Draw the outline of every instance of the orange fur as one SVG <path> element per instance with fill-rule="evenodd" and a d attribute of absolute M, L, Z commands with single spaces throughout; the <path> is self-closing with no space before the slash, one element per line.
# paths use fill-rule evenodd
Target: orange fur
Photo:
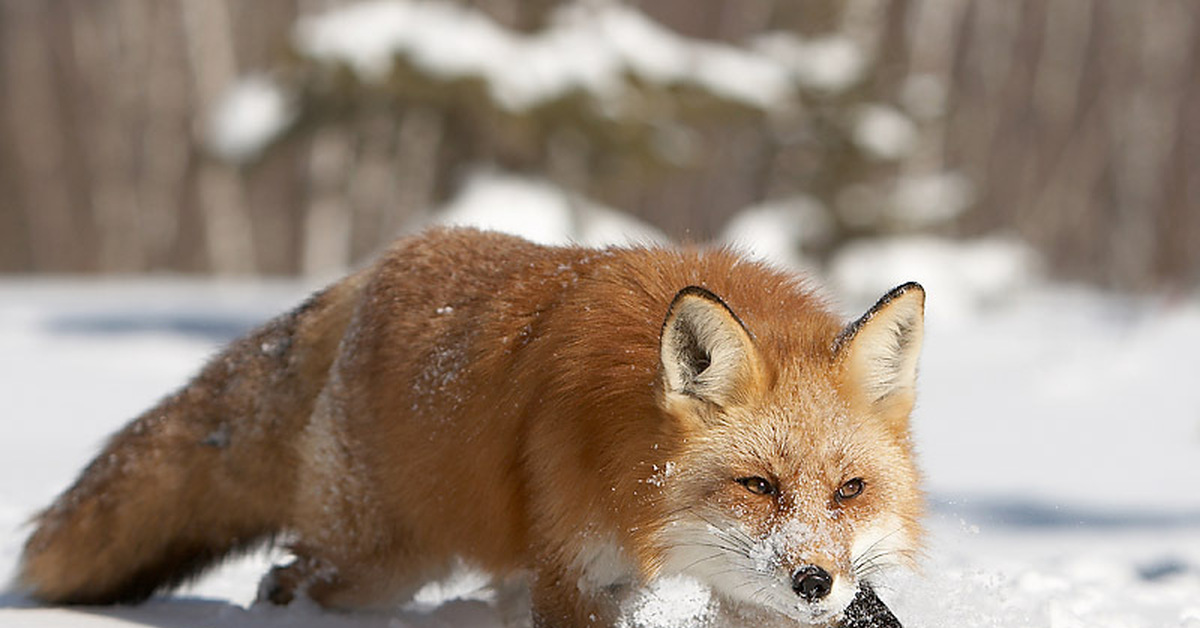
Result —
<path fill-rule="evenodd" d="M 327 607 L 360 608 L 400 601 L 460 559 L 502 578 L 527 574 L 537 626 L 612 625 L 626 593 L 664 574 L 709 575 L 704 567 L 688 566 L 690 536 L 715 525 L 719 533 L 742 535 L 770 555 L 763 577 L 788 578 L 803 565 L 820 564 L 844 587 L 867 575 L 852 553 L 866 529 L 881 530 L 896 556 L 909 556 L 919 540 L 921 501 L 906 428 L 912 389 L 880 388 L 878 369 L 889 368 L 888 350 L 910 350 L 905 325 L 920 325 L 913 285 L 897 291 L 856 324 L 846 328 L 799 279 L 720 250 L 550 248 L 497 234 L 462 229 L 432 231 L 400 241 L 376 263 L 231 346 L 186 387 L 119 432 L 75 484 L 38 517 L 18 578 L 34 595 L 50 603 L 136 601 L 193 575 L 228 552 L 285 534 L 297 560 L 272 572 L 263 594 L 282 603 L 302 592 Z M 841 611 L 817 603 L 768 611 L 815 623 Z M 861 476 L 867 489 L 844 504 L 833 496 L 842 483 Z M 767 477 L 778 490 L 773 496 L 754 495 L 737 479 Z M 712 587 L 735 604 L 749 603 L 720 581 Z"/>

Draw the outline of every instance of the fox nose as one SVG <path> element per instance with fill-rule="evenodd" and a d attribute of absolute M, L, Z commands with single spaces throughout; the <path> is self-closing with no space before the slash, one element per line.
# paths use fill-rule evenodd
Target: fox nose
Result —
<path fill-rule="evenodd" d="M 808 565 L 798 570 L 793 574 L 792 583 L 793 590 L 805 600 L 811 602 L 825 598 L 830 592 L 832 588 L 832 578 L 826 570 L 816 565 Z"/>

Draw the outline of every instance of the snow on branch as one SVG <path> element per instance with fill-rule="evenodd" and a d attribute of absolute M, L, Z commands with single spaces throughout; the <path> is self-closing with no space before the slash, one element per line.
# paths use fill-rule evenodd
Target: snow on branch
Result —
<path fill-rule="evenodd" d="M 467 85 L 504 115 L 517 116 L 566 105 L 573 118 L 644 121 L 654 116 L 682 119 L 689 112 L 734 109 L 756 116 L 798 108 L 801 92 L 834 93 L 850 88 L 861 78 L 865 63 L 851 40 L 832 36 L 808 42 L 791 33 L 767 33 L 742 47 L 682 36 L 623 4 L 586 2 L 566 4 L 552 12 L 547 28 L 532 34 L 507 29 L 476 9 L 446 1 L 378 0 L 349 6 L 300 19 L 294 30 L 292 44 L 302 71 L 285 73 L 288 84 L 277 84 L 282 101 L 303 103 L 303 98 L 285 92 L 318 92 L 351 84 L 352 88 L 382 91 L 417 102 L 444 99 L 446 86 Z M 224 125 L 217 129 L 226 132 L 210 142 L 224 157 L 239 161 L 253 156 L 300 117 L 281 107 L 278 116 L 255 125 Z M 244 90 L 235 89 L 221 109 L 239 107 Z M 255 86 L 261 92 L 265 85 L 259 77 Z M 218 111 L 217 119 L 231 117 Z"/>
<path fill-rule="evenodd" d="M 628 7 L 613 3 L 566 4 L 552 15 L 549 27 L 539 33 L 523 34 L 502 27 L 477 10 L 447 2 L 415 2 L 408 0 L 390 0 L 360 4 L 300 21 L 295 34 L 296 49 L 315 59 L 350 64 L 363 80 L 377 82 L 386 78 L 395 57 L 400 56 L 427 73 L 448 78 L 478 77 L 486 82 L 497 104 L 513 110 L 527 109 L 581 88 L 602 101 L 620 100 L 632 80 L 661 86 L 692 85 L 752 108 L 767 109 L 788 105 L 803 81 L 813 81 L 814 65 L 830 54 L 828 47 L 803 45 L 794 35 L 777 34 L 768 40 L 775 43 L 752 50 L 681 36 Z M 839 61 L 847 67 L 842 77 L 819 77 L 825 86 L 847 87 L 856 62 Z M 854 56 L 843 47 L 839 55 Z"/>

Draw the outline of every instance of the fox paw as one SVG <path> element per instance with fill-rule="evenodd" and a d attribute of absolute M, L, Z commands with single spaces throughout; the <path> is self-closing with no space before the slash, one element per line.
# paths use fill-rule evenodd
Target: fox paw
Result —
<path fill-rule="evenodd" d="M 281 606 L 290 604 L 298 597 L 308 597 L 310 590 L 315 586 L 328 586 L 337 580 L 336 569 L 322 561 L 305 558 L 297 558 L 290 563 L 273 567 L 260 582 L 257 594 L 257 601 Z"/>

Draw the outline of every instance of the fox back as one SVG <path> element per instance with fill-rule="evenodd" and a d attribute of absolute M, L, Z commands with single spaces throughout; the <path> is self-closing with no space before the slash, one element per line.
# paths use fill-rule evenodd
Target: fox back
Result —
<path fill-rule="evenodd" d="M 266 325 L 215 358 L 193 382 L 117 434 L 80 480 L 43 513 L 25 551 L 20 579 L 34 595 L 55 603 L 136 600 L 192 576 L 231 551 L 284 538 L 295 559 L 266 576 L 260 595 L 281 604 L 303 594 L 333 609 L 374 607 L 402 601 L 461 562 L 528 587 L 537 626 L 617 625 L 637 591 L 664 577 L 687 576 L 710 588 L 731 617 L 766 617 L 815 625 L 836 622 L 880 569 L 910 562 L 920 543 L 921 498 L 908 430 L 922 330 L 923 292 L 915 283 L 898 287 L 858 320 L 845 325 L 801 279 L 718 249 L 544 247 L 504 235 L 455 228 L 402 239 L 373 266 L 329 288 L 300 309 Z"/>

